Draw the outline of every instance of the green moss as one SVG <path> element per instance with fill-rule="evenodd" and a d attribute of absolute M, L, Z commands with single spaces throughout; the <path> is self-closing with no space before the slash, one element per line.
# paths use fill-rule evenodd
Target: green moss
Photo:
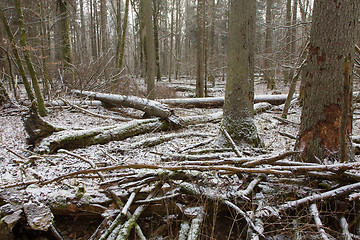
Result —
<path fill-rule="evenodd" d="M 236 144 L 244 142 L 253 146 L 257 146 L 261 145 L 261 141 L 257 133 L 257 129 L 252 119 L 239 119 L 235 120 L 235 121 L 228 118 L 224 118 L 222 124 L 235 142 Z"/>

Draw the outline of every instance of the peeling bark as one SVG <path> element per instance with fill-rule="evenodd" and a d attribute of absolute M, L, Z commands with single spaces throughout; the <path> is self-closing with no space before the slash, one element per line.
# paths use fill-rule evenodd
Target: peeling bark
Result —
<path fill-rule="evenodd" d="M 349 135 L 352 129 L 352 112 L 351 108 L 342 108 L 344 100 L 344 98 L 351 98 L 352 94 L 351 88 L 346 96 L 344 94 L 345 83 L 344 76 L 344 59 L 350 57 L 351 62 L 350 66 L 353 66 L 354 47 L 357 29 L 359 1 L 355 0 L 349 0 L 344 3 L 337 3 L 337 1 L 318 0 L 314 2 L 314 10 L 313 19 L 307 64 L 304 69 L 304 75 L 302 84 L 304 87 L 304 102 L 301 120 L 299 139 L 297 146 L 299 150 L 303 152 L 301 157 L 305 161 L 314 162 L 333 161 L 339 159 L 339 154 L 340 140 L 339 140 L 342 109 L 345 109 L 345 114 L 348 118 L 346 129 L 346 144 L 349 148 L 350 142 Z M 350 86 L 353 84 L 350 79 Z"/>

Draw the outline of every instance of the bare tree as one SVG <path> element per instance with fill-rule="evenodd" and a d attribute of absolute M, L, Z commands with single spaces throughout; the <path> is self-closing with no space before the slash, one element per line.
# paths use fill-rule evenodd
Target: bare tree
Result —
<path fill-rule="evenodd" d="M 229 30 L 228 43 L 228 64 L 227 77 L 223 118 L 222 123 L 223 126 L 235 141 L 249 143 L 257 146 L 260 142 L 253 119 L 253 109 L 254 83 L 251 74 L 251 63 L 250 61 L 253 49 L 251 45 L 254 39 L 252 39 L 254 27 L 255 9 L 255 0 L 231 0 L 230 5 Z"/>

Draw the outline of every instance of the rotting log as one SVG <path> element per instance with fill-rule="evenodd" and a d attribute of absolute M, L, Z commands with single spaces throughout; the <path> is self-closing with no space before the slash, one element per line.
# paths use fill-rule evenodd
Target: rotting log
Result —
<path fill-rule="evenodd" d="M 189 108 L 193 107 L 202 108 L 213 108 L 222 107 L 224 103 L 224 97 L 210 97 L 206 98 L 187 98 L 167 99 L 163 99 L 159 100 L 160 102 L 168 105 L 174 107 L 185 107 Z M 286 101 L 287 97 L 287 95 L 256 95 L 254 98 L 254 103 L 267 102 L 273 105 L 278 105 L 282 104 Z M 298 95 L 293 96 L 297 98 Z"/>
<path fill-rule="evenodd" d="M 35 152 L 42 153 L 53 153 L 62 148 L 67 149 L 73 149 L 79 147 L 83 147 L 96 144 L 104 144 L 113 141 L 122 140 L 133 136 L 155 131 L 168 130 L 172 127 L 165 121 L 157 119 L 146 119 L 144 120 L 134 120 L 124 124 L 118 124 L 110 126 L 94 128 L 94 129 L 56 132 L 49 136 L 41 140 L 35 149 Z M 222 115 L 221 111 L 213 114 L 187 117 L 182 119 L 182 125 L 185 126 L 195 124 L 210 122 L 220 122 Z"/>
<path fill-rule="evenodd" d="M 165 120 L 177 126 L 181 125 L 182 123 L 181 119 L 175 115 L 173 111 L 165 105 L 159 102 L 152 100 L 141 98 L 134 96 L 127 96 L 121 95 L 100 93 L 88 91 L 73 90 L 72 92 L 81 95 L 87 96 L 103 102 L 110 105 L 123 106 L 137 109 L 142 111 L 149 116 L 155 116 Z"/>
<path fill-rule="evenodd" d="M 171 130 L 174 126 L 166 121 L 159 119 L 145 119 L 143 120 L 135 120 L 122 124 L 118 124 L 110 126 L 96 128 L 85 130 L 66 130 L 58 132 L 54 132 L 53 134 L 42 139 L 35 147 L 35 152 L 40 153 L 53 153 L 62 148 L 65 149 L 73 149 L 98 144 L 105 144 L 111 141 L 117 141 L 125 139 L 129 137 L 156 131 L 162 131 Z M 189 125 L 194 125 L 202 123 L 216 122 L 220 122 L 222 118 L 222 111 L 216 113 L 184 117 L 181 120 L 181 126 L 185 127 Z M 269 107 L 269 104 L 260 103 L 254 105 L 254 111 L 258 112 Z"/>

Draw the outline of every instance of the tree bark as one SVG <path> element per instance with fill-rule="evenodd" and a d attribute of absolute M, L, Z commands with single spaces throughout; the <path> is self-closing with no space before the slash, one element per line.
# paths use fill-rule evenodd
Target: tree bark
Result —
<path fill-rule="evenodd" d="M 4 14 L 2 5 L 0 2 L 0 18 L 3 23 L 4 27 L 9 39 L 12 51 L 13 51 L 20 75 L 21 75 L 27 95 L 29 100 L 32 101 L 35 99 L 31 86 L 26 75 L 25 69 L 15 44 L 15 41 L 13 33 L 12 33 L 8 22 Z"/>
<path fill-rule="evenodd" d="M 344 76 L 344 59 L 349 59 L 351 66 L 353 66 L 354 46 L 357 33 L 359 1 L 355 0 L 348 0 L 340 2 L 336 1 L 316 0 L 314 4 L 313 19 L 307 64 L 304 69 L 304 76 L 302 85 L 304 86 L 304 101 L 299 134 L 299 138 L 297 146 L 299 150 L 303 152 L 301 157 L 305 161 L 313 162 L 318 161 L 325 162 L 330 161 L 339 160 L 339 147 L 340 143 L 339 132 L 342 119 L 342 106 L 345 97 L 349 99 L 348 103 L 351 105 L 352 89 L 348 90 L 348 94 L 344 95 L 345 82 L 346 78 L 350 78 L 350 86 L 352 86 L 351 76 Z M 351 106 L 347 106 L 346 114 L 348 122 L 345 130 L 346 140 L 346 144 L 349 148 L 351 143 L 349 136 L 352 130 L 352 115 Z M 349 72 L 352 73 L 352 67 Z"/>
<path fill-rule="evenodd" d="M 266 3 L 266 21 L 265 42 L 265 51 L 264 68 L 265 78 L 267 82 L 267 88 L 270 89 L 275 89 L 276 86 L 273 65 L 271 55 L 273 51 L 273 39 L 272 20 L 272 16 L 273 0 L 267 0 Z"/>
<path fill-rule="evenodd" d="M 252 20 L 255 6 L 254 0 L 232 0 L 230 3 L 229 33 L 228 40 L 228 67 L 225 97 L 224 114 L 222 124 L 235 142 L 240 143 L 245 142 L 254 145 L 258 145 L 260 142 L 255 125 L 253 121 L 253 108 L 254 90 L 250 67 L 250 62 L 251 50 L 249 41 L 250 39 L 249 35 L 255 26 L 254 25 Z"/>
<path fill-rule="evenodd" d="M 198 0 L 197 13 L 197 44 L 196 63 L 197 67 L 196 84 L 196 97 L 204 97 L 205 95 L 204 91 L 205 89 L 205 81 L 204 76 L 205 78 L 204 57 L 205 53 L 204 52 L 204 34 L 205 32 L 203 28 L 204 26 L 203 22 L 205 21 L 204 16 L 205 18 L 205 0 Z"/>
<path fill-rule="evenodd" d="M 25 61 L 29 71 L 30 76 L 32 80 L 32 83 L 36 98 L 37 105 L 40 116 L 46 116 L 47 112 L 42 94 L 40 88 L 38 81 L 37 75 L 31 60 L 27 44 L 26 29 L 26 27 L 22 11 L 21 6 L 20 0 L 15 0 L 15 7 L 16 9 L 19 22 L 20 42 L 24 55 Z"/>
<path fill-rule="evenodd" d="M 146 38 L 145 37 L 146 53 L 146 60 L 147 58 L 146 65 L 147 65 L 146 70 L 147 98 L 150 99 L 155 99 L 156 94 L 155 81 L 155 54 L 154 33 L 152 15 L 152 1 L 150 0 L 144 0 L 140 2 L 143 4 L 143 10 L 145 10 L 141 13 L 144 14 L 144 23 Z"/>
<path fill-rule="evenodd" d="M 127 31 L 128 20 L 129 6 L 129 0 L 126 0 L 125 5 L 125 10 L 123 24 L 122 30 L 123 30 L 121 43 L 120 54 L 119 58 L 118 67 L 119 71 L 121 71 L 123 65 L 123 61 L 125 52 L 125 47 Z"/>
<path fill-rule="evenodd" d="M 67 0 L 58 0 L 58 2 L 60 13 L 61 19 L 60 17 L 61 31 L 61 42 L 62 54 L 62 58 L 64 62 L 64 67 L 67 69 L 72 62 L 70 35 L 69 20 L 68 11 Z"/>

